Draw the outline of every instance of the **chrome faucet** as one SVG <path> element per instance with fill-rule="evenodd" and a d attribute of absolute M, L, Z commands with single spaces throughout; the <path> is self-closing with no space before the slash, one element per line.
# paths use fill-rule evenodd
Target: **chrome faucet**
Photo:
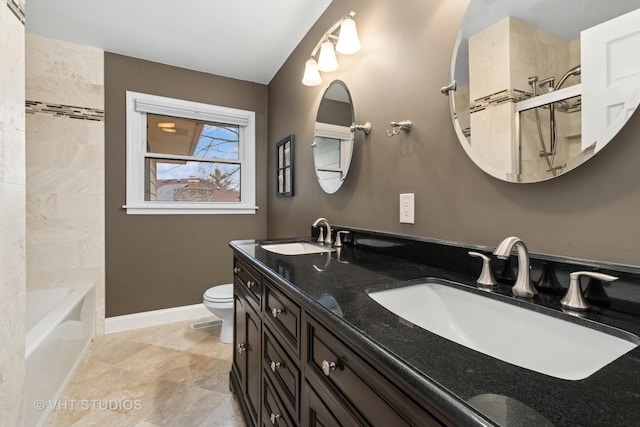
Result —
<path fill-rule="evenodd" d="M 514 246 L 517 250 L 518 258 L 518 275 L 515 283 L 512 288 L 512 292 L 516 297 L 531 298 L 538 292 L 532 284 L 530 278 L 529 257 L 527 248 L 523 241 L 519 238 L 514 236 L 510 236 L 503 240 L 497 247 L 494 252 L 494 255 L 501 259 L 508 259 Z"/>
<path fill-rule="evenodd" d="M 324 243 L 331 246 L 333 242 L 332 239 L 332 231 L 331 227 L 326 218 L 321 217 L 316 220 L 312 225 L 314 227 L 319 227 L 323 224 L 326 228 L 327 232 L 326 238 L 324 237 L 322 228 L 320 228 L 320 233 L 317 241 L 320 243 Z"/>

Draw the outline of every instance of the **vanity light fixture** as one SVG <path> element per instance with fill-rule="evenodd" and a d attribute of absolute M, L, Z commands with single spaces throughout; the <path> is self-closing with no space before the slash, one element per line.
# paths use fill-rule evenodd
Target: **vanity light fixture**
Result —
<path fill-rule="evenodd" d="M 323 82 L 319 72 L 331 72 L 337 70 L 339 66 L 336 56 L 336 52 L 343 54 L 353 54 L 360 50 L 360 44 L 354 19 L 355 13 L 352 11 L 333 25 L 322 37 L 313 50 L 310 58 L 306 61 L 304 74 L 302 83 L 307 86 L 316 86 Z M 320 52 L 317 63 L 315 58 L 319 51 Z M 339 30 L 338 35 L 334 34 Z M 337 40 L 334 47 L 334 40 Z"/>

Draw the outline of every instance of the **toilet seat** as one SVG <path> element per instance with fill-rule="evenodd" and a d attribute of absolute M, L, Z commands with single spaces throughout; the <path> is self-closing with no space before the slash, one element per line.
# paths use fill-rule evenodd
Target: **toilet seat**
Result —
<path fill-rule="evenodd" d="M 233 284 L 223 284 L 225 285 L 220 285 L 209 288 L 204 294 L 204 300 L 215 303 L 224 303 L 233 302 Z"/>

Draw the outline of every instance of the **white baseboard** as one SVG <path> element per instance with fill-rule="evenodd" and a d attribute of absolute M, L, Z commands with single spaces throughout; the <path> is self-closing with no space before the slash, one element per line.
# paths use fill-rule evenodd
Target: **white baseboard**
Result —
<path fill-rule="evenodd" d="M 191 305 L 151 311 L 105 318 L 105 334 L 113 333 L 176 322 L 188 320 L 194 320 L 209 317 L 216 318 L 202 303 Z"/>

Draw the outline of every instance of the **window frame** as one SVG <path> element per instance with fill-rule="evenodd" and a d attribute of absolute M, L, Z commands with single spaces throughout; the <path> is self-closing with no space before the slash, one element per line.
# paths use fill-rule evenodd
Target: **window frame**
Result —
<path fill-rule="evenodd" d="M 128 214 L 255 214 L 257 209 L 256 202 L 255 112 L 135 92 L 126 91 L 126 203 L 123 207 Z M 240 173 L 240 202 L 191 202 L 169 201 L 146 201 L 144 196 L 145 176 L 145 161 L 147 157 L 147 113 L 199 120 L 239 126 L 239 162 L 241 166 Z"/>

